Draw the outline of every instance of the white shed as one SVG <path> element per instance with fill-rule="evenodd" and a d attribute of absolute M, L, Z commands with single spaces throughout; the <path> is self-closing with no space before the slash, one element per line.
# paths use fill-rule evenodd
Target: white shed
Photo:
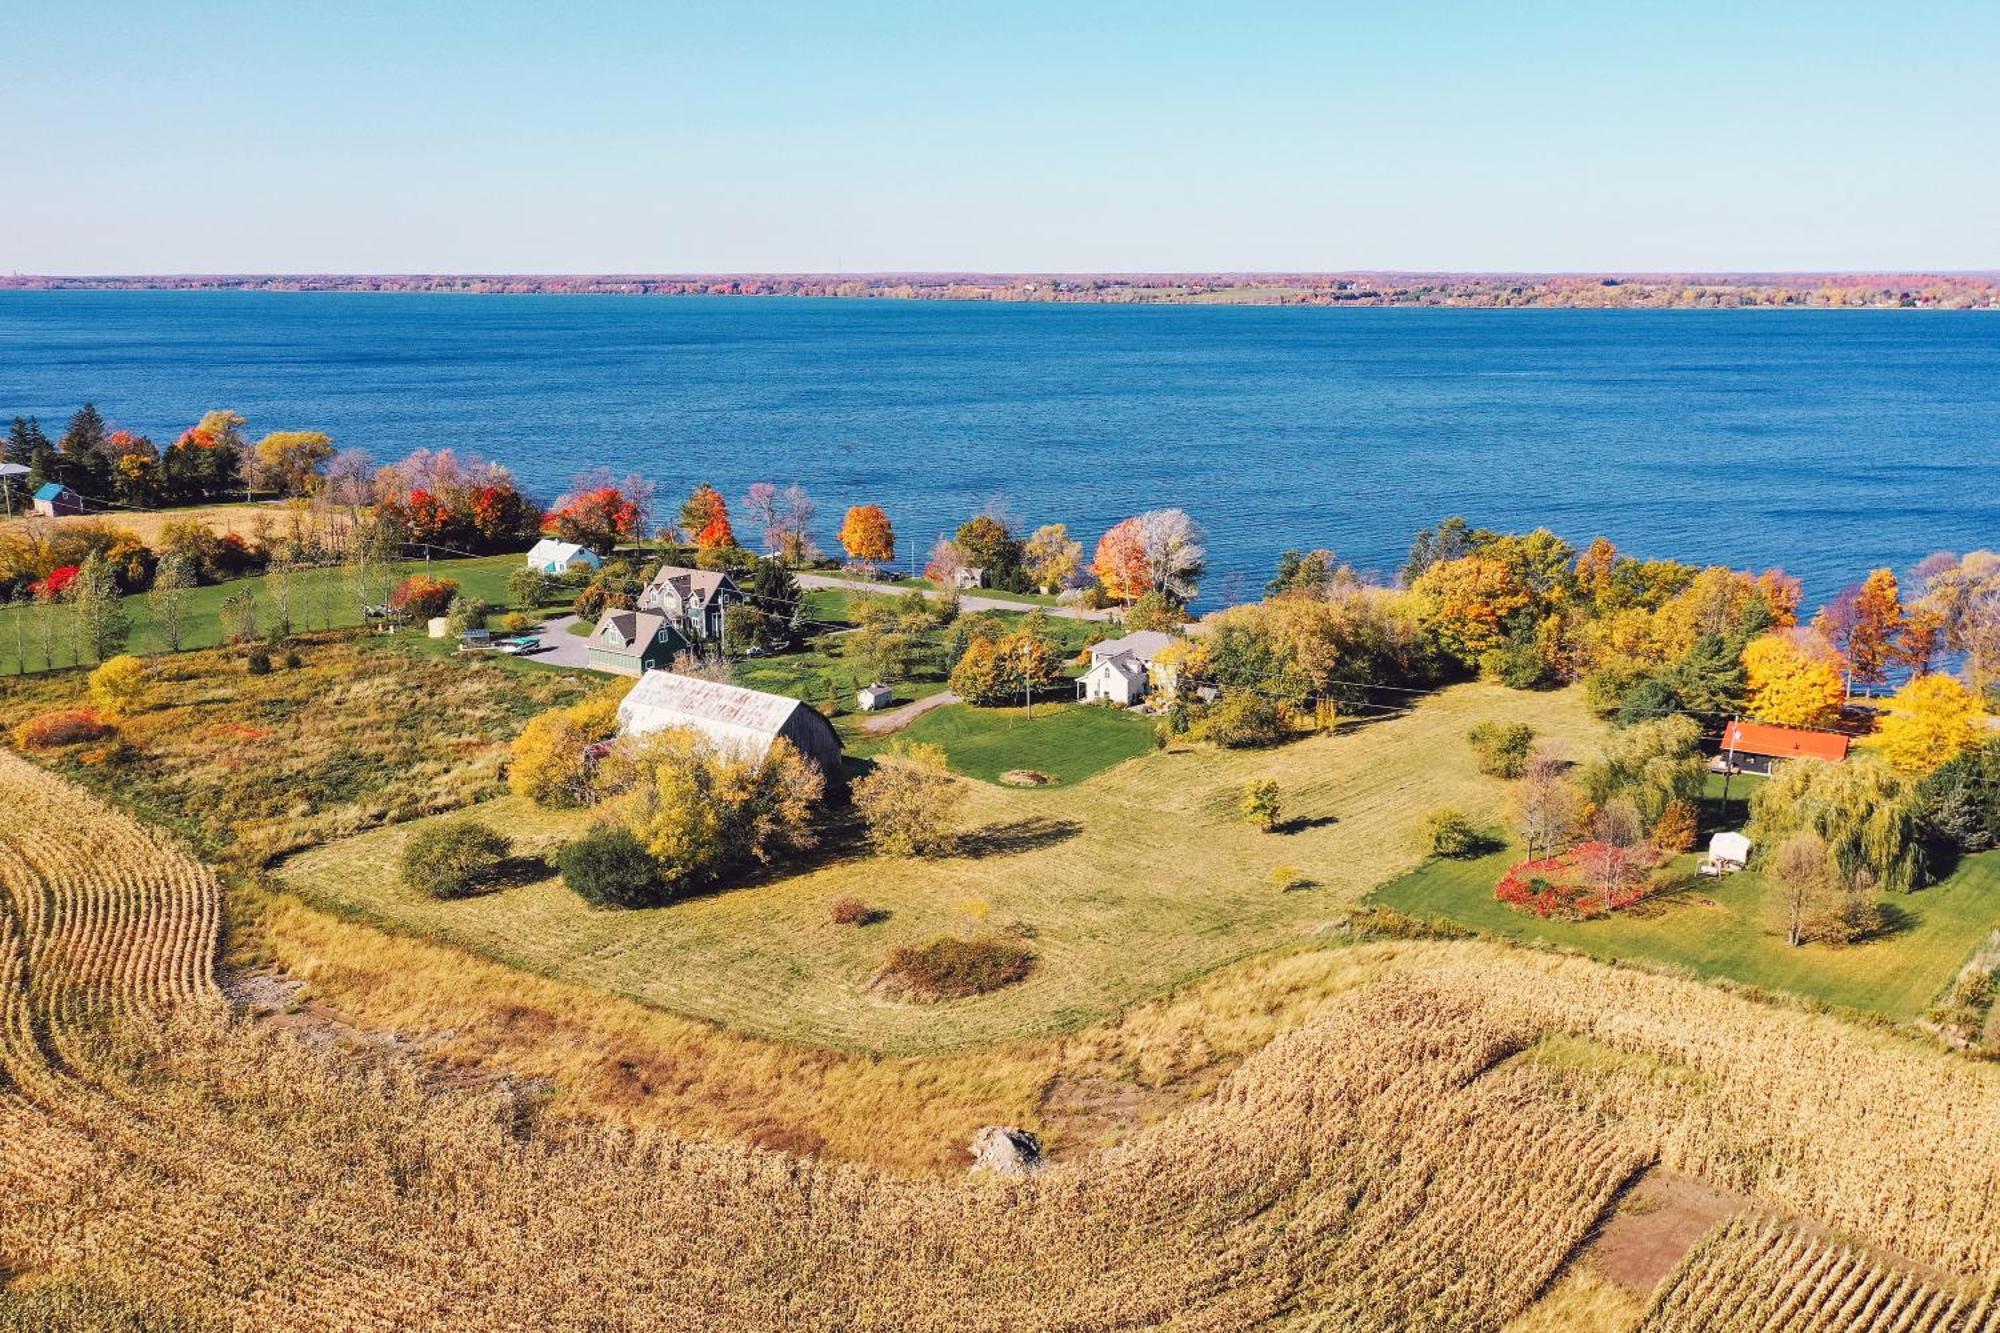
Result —
<path fill-rule="evenodd" d="M 558 576 L 579 570 L 593 570 L 601 568 L 603 561 L 596 553 L 580 545 L 549 538 L 544 538 L 537 541 L 526 554 L 525 562 L 528 567 L 549 575 Z"/>
<path fill-rule="evenodd" d="M 443 616 L 431 617 L 427 622 L 427 629 L 428 637 L 435 639 L 442 639 L 450 636 L 449 619 Z"/>
<path fill-rule="evenodd" d="M 857 706 L 862 711 L 876 711 L 888 706 L 893 700 L 894 695 L 893 688 L 878 682 L 866 686 L 857 691 Z"/>
<path fill-rule="evenodd" d="M 1733 831 L 1717 832 L 1711 839 L 1707 856 L 1698 867 L 1699 873 L 1711 876 L 1719 876 L 1745 869 L 1751 853 L 1753 845 L 1744 833 Z"/>

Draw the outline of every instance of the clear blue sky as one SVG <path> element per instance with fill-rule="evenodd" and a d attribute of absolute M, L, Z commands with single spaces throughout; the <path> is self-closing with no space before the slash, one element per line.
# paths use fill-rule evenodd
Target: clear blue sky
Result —
<path fill-rule="evenodd" d="M 0 269 L 24 272 L 1423 269 L 1992 269 L 2000 257 L 2000 2 L 1439 4 L 1047 3 L 869 5 L 858 0 L 706 3 L 168 3 L 6 0 L 0 94 Z"/>

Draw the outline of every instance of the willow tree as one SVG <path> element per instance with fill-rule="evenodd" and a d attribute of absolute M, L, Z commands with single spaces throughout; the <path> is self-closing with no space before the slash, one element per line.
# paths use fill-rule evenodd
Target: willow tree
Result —
<path fill-rule="evenodd" d="M 1928 882 L 1924 830 L 1915 783 L 1871 756 L 1862 755 L 1840 765 L 1807 759 L 1789 760 L 1758 788 L 1751 801 L 1748 834 L 1759 849 L 1772 852 L 1798 831 L 1811 832 L 1822 841 L 1841 879 L 1850 884 L 1870 877 L 1883 891 L 1910 892 Z"/>

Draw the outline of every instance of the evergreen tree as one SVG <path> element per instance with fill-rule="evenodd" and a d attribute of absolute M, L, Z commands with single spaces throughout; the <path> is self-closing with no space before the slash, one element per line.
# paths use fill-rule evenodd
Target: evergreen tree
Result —
<path fill-rule="evenodd" d="M 54 446 L 41 428 L 37 419 L 16 417 L 12 424 L 6 449 L 6 461 L 27 466 L 30 470 L 25 484 L 31 492 L 47 482 L 57 479 L 58 471 Z"/>
<path fill-rule="evenodd" d="M 84 494 L 93 497 L 102 497 L 108 493 L 111 474 L 111 463 L 106 450 L 107 430 L 103 419 L 92 403 L 86 403 L 71 419 L 59 445 L 61 481 Z"/>

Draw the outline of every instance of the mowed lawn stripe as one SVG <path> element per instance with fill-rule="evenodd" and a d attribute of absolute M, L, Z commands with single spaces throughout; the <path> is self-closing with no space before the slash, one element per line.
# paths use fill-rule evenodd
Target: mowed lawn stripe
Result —
<path fill-rule="evenodd" d="M 739 886 L 650 911 L 590 910 L 551 877 L 460 902 L 429 902 L 401 888 L 394 867 L 413 825 L 388 828 L 302 854 L 282 869 L 283 879 L 311 900 L 533 969 L 763 1036 L 906 1054 L 1071 1029 L 1105 1019 L 1229 962 L 1312 933 L 1376 886 L 1418 864 L 1416 831 L 1426 811 L 1449 803 L 1480 819 L 1497 815 L 1504 784 L 1476 772 L 1463 732 L 1481 719 L 1525 720 L 1585 753 L 1599 731 L 1575 692 L 1530 694 L 1473 684 L 1444 692 L 1405 715 L 1259 752 L 1180 747 L 1127 760 L 1078 783 L 1029 791 L 974 782 L 966 800 L 972 852 L 931 861 L 883 859 L 851 845 L 802 870 L 756 876 Z M 1027 982 L 990 996 L 926 1007 L 872 995 L 868 982 L 892 944 L 1017 927 L 1030 933 L 1039 963 Z M 588 824 L 590 814 L 540 812 L 509 798 L 474 812 L 544 854 Z M 1246 824 L 1235 810 L 1243 783 L 1256 776 L 1277 779 L 1299 831 L 1269 835 Z M 833 926 L 828 904 L 850 894 L 890 913 L 878 926 Z M 1271 887 L 1271 869 L 1291 865 L 1317 887 L 1288 893 Z"/>

